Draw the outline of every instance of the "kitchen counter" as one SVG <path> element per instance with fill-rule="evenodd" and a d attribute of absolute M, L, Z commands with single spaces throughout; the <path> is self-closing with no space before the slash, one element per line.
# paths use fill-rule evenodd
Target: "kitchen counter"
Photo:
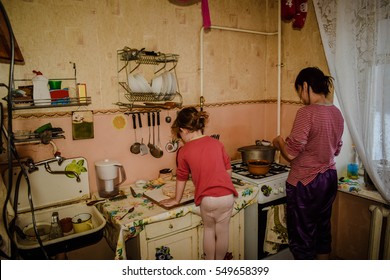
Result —
<path fill-rule="evenodd" d="M 363 177 L 359 175 L 359 178 L 355 180 L 346 178 L 342 181 L 339 181 L 338 186 L 338 190 L 347 193 L 367 199 L 385 204 L 387 204 L 387 202 L 385 201 L 377 190 L 372 188 L 367 188 Z"/>
<path fill-rule="evenodd" d="M 107 241 L 112 248 L 115 248 L 115 259 L 126 259 L 126 249 L 125 242 L 130 239 L 139 235 L 140 232 L 143 231 L 145 226 L 157 222 L 182 217 L 190 213 L 200 216 L 200 208 L 193 203 L 183 205 L 167 210 L 159 206 L 149 199 L 142 195 L 147 189 L 130 185 L 120 189 L 127 195 L 126 199 L 118 201 L 109 201 L 96 206 L 106 219 L 107 223 L 105 232 Z M 258 188 L 248 183 L 243 186 L 235 185 L 236 189 L 239 194 L 235 201 L 232 217 L 249 205 L 257 201 Z M 120 220 L 120 219 L 131 207 L 135 207 L 133 211 Z M 134 189 L 136 193 L 136 198 L 131 194 L 130 187 Z M 190 180 L 187 184 L 192 184 Z M 153 188 L 153 185 L 147 188 Z"/>

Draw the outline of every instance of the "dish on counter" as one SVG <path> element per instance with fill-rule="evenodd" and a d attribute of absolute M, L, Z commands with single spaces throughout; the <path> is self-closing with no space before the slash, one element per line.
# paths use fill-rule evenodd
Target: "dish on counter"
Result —
<path fill-rule="evenodd" d="M 142 187 L 146 186 L 147 182 L 146 180 L 137 180 L 135 183 L 136 186 L 138 187 Z"/>
<path fill-rule="evenodd" d="M 37 232 L 39 236 L 42 241 L 50 239 L 49 238 L 49 237 L 51 225 L 50 223 L 42 222 L 37 222 L 36 225 Z M 33 223 L 26 225 L 24 229 L 23 228 L 23 232 L 27 240 L 34 241 L 38 240 L 37 239 L 37 235 L 35 234 L 34 225 Z"/>

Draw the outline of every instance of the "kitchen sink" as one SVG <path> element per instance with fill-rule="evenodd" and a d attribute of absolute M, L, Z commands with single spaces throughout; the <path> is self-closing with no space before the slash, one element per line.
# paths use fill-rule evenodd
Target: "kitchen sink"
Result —
<path fill-rule="evenodd" d="M 58 212 L 59 218 L 72 217 L 82 213 L 88 213 L 92 215 L 92 220 L 93 228 L 83 232 L 69 234 L 59 238 L 42 240 L 43 250 L 37 240 L 32 240 L 15 231 L 15 237 L 14 239 L 20 255 L 24 259 L 44 259 L 45 257 L 44 251 L 46 251 L 47 256 L 52 257 L 60 253 L 65 253 L 69 251 L 81 248 L 85 246 L 91 245 L 99 241 L 103 236 L 103 231 L 106 224 L 106 221 L 102 215 L 95 206 L 87 206 L 84 202 L 57 207 L 53 207 L 42 210 L 34 211 L 36 223 L 50 223 L 52 214 L 54 212 Z M 16 222 L 16 226 L 22 230 L 27 226 L 32 224 L 32 216 L 31 212 L 19 213 Z"/>
<path fill-rule="evenodd" d="M 43 259 L 47 257 L 52 258 L 58 254 L 81 248 L 96 243 L 103 237 L 103 233 L 106 221 L 102 215 L 95 206 L 87 206 L 85 201 L 90 199 L 88 172 L 88 164 L 86 158 L 73 158 L 66 159 L 60 164 L 50 161 L 50 172 L 41 165 L 28 174 L 31 190 L 31 194 L 29 194 L 29 187 L 26 180 L 21 180 L 18 187 L 16 183 L 20 171 L 20 167 L 14 167 L 12 171 L 13 181 L 13 185 L 11 193 L 11 202 L 17 201 L 17 217 L 15 224 L 14 240 L 19 254 L 23 259 Z M 74 233 L 71 230 L 70 234 L 57 238 L 50 239 L 48 234 L 53 213 L 57 211 L 59 220 L 66 218 L 72 218 L 77 215 L 87 213 L 92 215 L 92 228 L 82 232 Z M 63 171 L 69 170 L 76 165 L 81 168 L 78 177 L 70 175 Z M 33 212 L 34 214 L 37 231 L 41 235 L 42 247 L 36 239 L 35 231 L 32 227 L 33 221 Z M 8 171 L 3 174 L 4 183 L 8 186 Z M 34 211 L 30 208 L 32 203 L 34 207 Z M 24 234 L 23 230 L 27 230 L 28 234 Z"/>

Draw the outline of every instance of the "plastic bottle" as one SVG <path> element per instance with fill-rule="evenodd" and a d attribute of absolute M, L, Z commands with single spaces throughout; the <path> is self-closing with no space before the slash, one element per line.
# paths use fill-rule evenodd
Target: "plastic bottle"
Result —
<path fill-rule="evenodd" d="M 358 154 L 355 145 L 352 146 L 353 152 L 353 157 L 350 163 L 348 164 L 347 169 L 347 175 L 349 179 L 358 179 L 359 177 L 359 163 Z"/>
<path fill-rule="evenodd" d="M 51 99 L 50 92 L 48 86 L 48 80 L 45 76 L 44 77 L 40 71 L 35 71 L 35 70 L 32 72 L 36 74 L 36 76 L 32 78 L 33 86 L 33 93 L 34 105 L 50 105 L 51 103 Z"/>
<path fill-rule="evenodd" d="M 59 223 L 59 219 L 58 212 L 53 212 L 51 219 L 51 225 L 49 238 L 52 239 L 54 239 L 59 238 L 63 236 L 63 233 Z"/>

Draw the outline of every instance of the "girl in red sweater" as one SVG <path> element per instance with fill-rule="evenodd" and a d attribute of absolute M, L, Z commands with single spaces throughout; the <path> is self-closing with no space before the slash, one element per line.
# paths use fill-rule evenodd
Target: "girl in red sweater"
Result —
<path fill-rule="evenodd" d="M 179 149 L 177 156 L 176 189 L 175 198 L 165 200 L 161 202 L 164 206 L 169 207 L 180 203 L 186 183 L 190 174 L 195 186 L 195 204 L 200 206 L 200 211 L 204 226 L 204 231 L 203 246 L 205 255 L 205 259 L 224 259 L 228 249 L 229 231 L 229 224 L 235 198 L 238 194 L 233 185 L 231 179 L 231 170 L 230 159 L 226 152 L 223 144 L 218 140 L 202 134 L 209 116 L 205 111 L 199 111 L 193 107 L 188 107 L 183 109 L 178 113 L 177 117 L 172 126 L 172 132 L 176 135 L 184 142 L 184 146 Z"/>

